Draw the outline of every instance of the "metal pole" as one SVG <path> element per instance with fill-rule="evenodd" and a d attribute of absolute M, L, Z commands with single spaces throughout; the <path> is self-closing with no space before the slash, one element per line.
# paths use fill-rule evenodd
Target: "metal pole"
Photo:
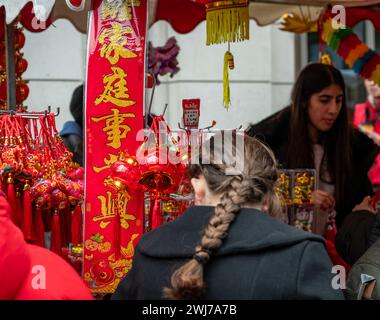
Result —
<path fill-rule="evenodd" d="M 16 110 L 16 90 L 15 67 L 15 59 L 14 36 L 14 28 L 13 24 L 7 25 L 7 24 L 4 18 L 5 29 L 4 27 L 5 33 L 5 43 L 6 63 L 7 99 L 7 109 L 12 110 Z"/>

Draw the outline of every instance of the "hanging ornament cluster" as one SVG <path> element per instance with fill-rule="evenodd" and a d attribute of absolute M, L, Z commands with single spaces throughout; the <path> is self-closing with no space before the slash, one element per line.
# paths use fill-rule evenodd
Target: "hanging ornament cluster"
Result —
<path fill-rule="evenodd" d="M 167 212 L 171 210 L 177 214 L 182 213 L 185 208 L 181 208 L 181 212 L 173 210 L 176 200 L 173 194 L 181 194 L 188 193 L 190 189 L 183 186 L 188 184 L 187 173 L 187 147 L 186 154 L 182 155 L 177 142 L 163 118 L 163 116 L 152 116 L 152 124 L 144 141 L 137 152 L 143 159 L 138 159 L 123 152 L 119 154 L 119 160 L 112 165 L 111 170 L 112 186 L 117 192 L 121 192 L 126 189 L 135 191 L 139 190 L 149 195 L 150 205 L 149 221 L 147 223 L 150 229 L 154 229 L 163 223 L 163 215 L 162 208 L 165 207 Z M 163 142 L 163 136 L 168 137 L 169 143 Z M 160 132 L 160 128 L 164 128 L 164 132 Z M 148 139 L 153 136 L 153 142 Z M 170 161 L 175 158 L 179 161 Z M 169 201 L 165 206 L 165 201 Z"/>
<path fill-rule="evenodd" d="M 82 245 L 82 214 L 81 205 L 83 201 L 83 168 L 72 161 L 72 155 L 66 148 L 56 128 L 55 121 L 55 115 L 51 113 L 40 114 L 23 112 L 8 114 L 3 113 L 0 117 L 0 176 L 2 180 L 2 189 L 6 194 L 11 207 L 12 220 L 23 231 L 26 241 L 45 247 L 45 232 L 51 231 L 50 250 L 62 256 L 62 249 L 70 244 L 77 245 Z"/>
<path fill-rule="evenodd" d="M 26 81 L 22 79 L 23 73 L 27 70 L 28 66 L 27 60 L 23 57 L 23 53 L 21 51 L 25 44 L 25 36 L 23 32 L 23 28 L 19 26 L 19 24 L 17 21 L 8 27 L 14 27 L 14 43 L 15 59 L 16 93 L 16 103 L 18 108 L 23 108 L 23 103 L 27 98 L 29 94 L 29 88 Z M 4 110 L 8 109 L 7 104 L 7 89 L 6 66 L 5 36 L 4 18 L 5 20 L 4 14 L 0 14 L 0 109 Z"/>
<path fill-rule="evenodd" d="M 347 65 L 363 78 L 371 80 L 380 86 L 380 55 L 363 43 L 353 31 L 352 29 L 347 27 L 343 28 L 334 28 L 333 14 L 327 10 L 320 21 L 321 39 L 344 60 Z"/>
<path fill-rule="evenodd" d="M 228 43 L 228 49 L 224 56 L 223 71 L 223 104 L 227 111 L 231 103 L 230 95 L 229 76 L 228 70 L 234 69 L 234 58 L 230 50 L 230 43 L 249 40 L 249 0 L 194 0 L 197 2 L 205 5 L 206 15 L 206 27 L 207 35 L 206 44 L 211 45 L 215 44 Z"/>

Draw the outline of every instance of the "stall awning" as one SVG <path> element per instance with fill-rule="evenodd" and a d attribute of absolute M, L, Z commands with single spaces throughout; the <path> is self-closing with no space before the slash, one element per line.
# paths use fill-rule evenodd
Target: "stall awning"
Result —
<path fill-rule="evenodd" d="M 33 28 L 31 23 L 33 19 L 37 19 L 39 21 L 48 21 L 50 23 L 60 18 L 65 18 L 71 21 L 76 28 L 81 32 L 85 33 L 87 26 L 87 13 L 92 7 L 92 0 L 0 0 L 0 6 L 5 8 L 6 23 L 8 24 L 12 22 L 17 16 L 21 14 L 21 21 L 28 30 L 38 32 L 44 29 Z"/>

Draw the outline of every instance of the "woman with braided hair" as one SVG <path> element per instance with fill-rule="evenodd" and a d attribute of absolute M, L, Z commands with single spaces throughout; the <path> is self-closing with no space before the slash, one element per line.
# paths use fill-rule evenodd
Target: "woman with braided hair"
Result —
<path fill-rule="evenodd" d="M 332 266 L 324 247 L 324 241 L 321 237 L 307 233 L 285 224 L 275 218 L 278 211 L 278 202 L 274 190 L 277 174 L 276 162 L 273 153 L 257 139 L 244 135 L 237 135 L 232 140 L 232 148 L 226 148 L 226 136 L 222 147 L 216 143 L 216 138 L 211 140 L 209 161 L 202 161 L 205 157 L 200 157 L 199 164 L 191 164 L 189 170 L 195 198 L 195 205 L 174 221 L 165 224 L 142 236 L 135 250 L 132 269 L 119 285 L 112 299 L 288 299 L 342 299 L 342 292 L 332 288 Z M 237 143 L 239 136 L 242 143 L 242 149 Z M 223 162 L 217 160 L 222 158 L 221 153 L 223 149 Z"/>

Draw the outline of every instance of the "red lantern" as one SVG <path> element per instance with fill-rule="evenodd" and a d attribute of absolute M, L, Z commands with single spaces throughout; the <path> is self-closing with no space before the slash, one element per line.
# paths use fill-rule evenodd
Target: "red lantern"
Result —
<path fill-rule="evenodd" d="M 1 78 L 0 83 L 0 99 L 5 100 L 7 99 L 7 83 L 5 78 Z"/>
<path fill-rule="evenodd" d="M 27 60 L 23 58 L 17 59 L 16 66 L 15 70 L 17 75 L 20 76 L 27 70 L 28 64 Z"/>
<path fill-rule="evenodd" d="M 114 163 L 111 167 L 111 175 L 113 187 L 117 190 L 125 190 L 123 189 L 138 190 L 140 187 L 139 182 L 141 175 L 137 160 L 134 156 L 130 156 L 126 153 L 122 152 L 119 156 L 119 160 Z"/>
<path fill-rule="evenodd" d="M 24 33 L 20 30 L 16 29 L 14 35 L 14 41 L 15 49 L 18 50 L 24 47 L 25 43 L 25 37 Z"/>
<path fill-rule="evenodd" d="M 0 50 L 0 69 L 1 69 L 5 70 L 6 66 L 6 57 L 5 50 Z"/>
<path fill-rule="evenodd" d="M 21 104 L 22 102 L 26 100 L 29 94 L 29 87 L 24 83 L 18 83 L 16 86 L 16 102 L 17 104 Z"/>

